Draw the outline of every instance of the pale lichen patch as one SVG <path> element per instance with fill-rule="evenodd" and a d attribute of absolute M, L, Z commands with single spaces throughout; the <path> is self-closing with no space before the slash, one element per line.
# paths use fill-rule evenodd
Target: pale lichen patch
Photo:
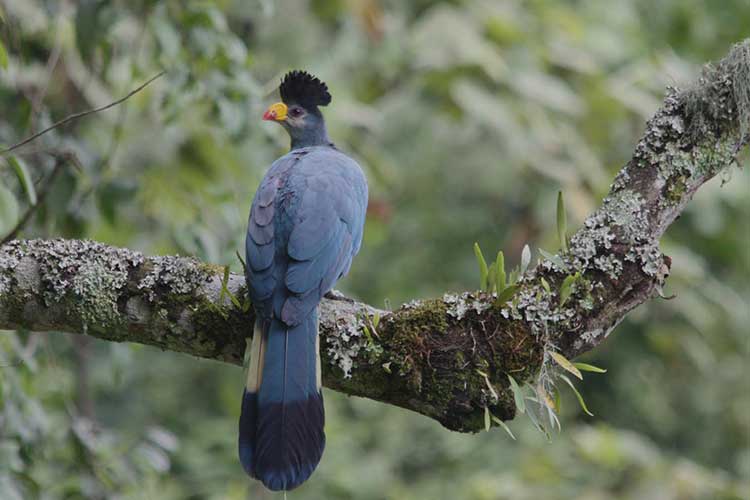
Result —
<path fill-rule="evenodd" d="M 663 257 L 657 243 L 649 243 L 635 248 L 635 251 L 638 255 L 640 259 L 642 271 L 649 276 L 657 276 L 661 269 L 663 264 Z"/>
<path fill-rule="evenodd" d="M 640 194 L 628 189 L 622 189 L 605 199 L 602 207 L 585 221 L 584 226 L 571 240 L 570 254 L 574 260 L 574 267 L 580 271 L 593 270 L 602 272 L 612 279 L 618 279 L 623 271 L 624 261 L 640 262 L 643 272 L 652 277 L 661 265 L 662 255 L 653 239 L 648 210 L 644 199 Z M 621 256 L 611 251 L 612 245 L 616 242 L 624 246 L 628 249 L 625 255 Z"/>
<path fill-rule="evenodd" d="M 603 337 L 605 332 L 601 329 L 593 329 L 595 330 L 588 331 L 581 333 L 574 343 L 574 347 L 577 351 L 581 349 L 586 345 L 594 345 L 598 342 L 601 337 Z"/>
<path fill-rule="evenodd" d="M 628 166 L 625 166 L 617 175 L 614 180 L 610 187 L 611 191 L 615 192 L 625 188 L 628 184 L 630 180 L 630 175 L 628 170 Z"/>
<path fill-rule="evenodd" d="M 81 263 L 76 273 L 69 280 L 70 291 L 74 294 L 74 305 L 78 310 L 84 324 L 108 326 L 120 319 L 118 311 L 117 300 L 120 291 L 127 281 L 127 271 L 121 272 L 105 268 L 101 262 L 92 261 Z"/>
<path fill-rule="evenodd" d="M 195 259 L 176 256 L 161 256 L 150 259 L 151 269 L 138 285 L 138 290 L 147 290 L 149 300 L 154 301 L 156 297 L 156 291 L 162 289 L 170 293 L 178 295 L 188 295 L 200 288 L 208 281 L 215 279 L 215 274 L 207 273 L 201 263 Z"/>
<path fill-rule="evenodd" d="M 623 264 L 618 256 L 613 254 L 608 254 L 596 257 L 595 256 L 593 263 L 595 268 L 607 274 L 608 277 L 614 280 L 618 279 L 623 269 Z"/>
<path fill-rule="evenodd" d="M 143 256 L 136 252 L 112 247 L 89 240 L 49 240 L 13 241 L 4 246 L 3 259 L 0 263 L 0 273 L 7 282 L 9 266 L 13 266 L 13 275 L 20 288 L 33 292 L 40 292 L 47 307 L 66 301 L 86 326 L 113 327 L 120 323 L 117 300 L 128 280 L 129 267 L 143 262 Z"/>
<path fill-rule="evenodd" d="M 548 333 L 550 328 L 564 328 L 565 322 L 576 315 L 574 308 L 561 306 L 557 303 L 556 292 L 548 293 L 542 286 L 529 286 L 519 291 L 513 299 L 510 306 L 502 309 L 501 314 L 505 317 L 523 321 L 530 325 L 532 333 L 539 335 L 543 332 Z"/>
<path fill-rule="evenodd" d="M 14 241 L 4 245 L 3 251 L 0 255 L 0 295 L 6 295 L 11 289 L 12 282 L 14 271 L 18 266 L 21 255 L 19 252 L 18 243 Z"/>
<path fill-rule="evenodd" d="M 19 286 L 22 290 L 28 291 L 33 293 L 37 293 L 40 291 L 41 283 L 41 279 L 37 262 L 32 258 L 27 256 L 18 260 L 13 274 Z"/>
<path fill-rule="evenodd" d="M 464 292 L 460 294 L 444 294 L 442 299 L 446 306 L 446 313 L 451 317 L 457 321 L 462 320 L 468 312 L 472 311 L 478 314 L 482 313 L 491 307 L 491 301 L 487 300 L 481 300 L 473 294 L 469 292 Z"/>
<path fill-rule="evenodd" d="M 343 373 L 344 378 L 351 378 L 352 374 L 352 370 L 356 365 L 356 361 L 359 356 L 361 351 L 366 347 L 367 340 L 363 332 L 365 324 L 363 318 L 359 317 L 352 318 L 348 317 L 336 317 L 333 322 L 337 325 L 335 330 L 337 334 L 326 336 L 326 349 L 329 360 L 332 365 L 339 368 Z"/>
<path fill-rule="evenodd" d="M 575 234 L 571 241 L 571 255 L 578 260 L 577 265 L 585 267 L 592 258 L 596 256 L 599 249 L 609 250 L 612 241 L 615 237 L 608 226 L 604 225 L 599 225 L 603 223 L 593 218 L 586 219 L 586 221 L 582 230 Z"/>

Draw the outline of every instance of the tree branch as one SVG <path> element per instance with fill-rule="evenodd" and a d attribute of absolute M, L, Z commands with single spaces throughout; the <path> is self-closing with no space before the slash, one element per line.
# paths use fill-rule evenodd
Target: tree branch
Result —
<path fill-rule="evenodd" d="M 519 289 L 508 302 L 498 305 L 494 296 L 483 293 L 447 294 L 437 299 L 413 301 L 390 313 L 338 295 L 322 301 L 320 317 L 321 350 L 325 385 L 332 389 L 393 404 L 422 413 L 457 431 L 475 431 L 483 428 L 485 407 L 502 419 L 512 419 L 516 413 L 507 373 L 519 381 L 532 381 L 547 369 L 554 350 L 570 358 L 598 346 L 629 311 L 658 294 L 669 272 L 670 260 L 659 251 L 658 241 L 701 185 L 732 165 L 741 146 L 747 144 L 750 119 L 750 40 L 736 45 L 724 60 L 705 69 L 702 78 L 689 90 L 670 89 L 662 107 L 651 120 L 629 163 L 619 173 L 602 205 L 571 238 L 568 251 L 542 260 L 519 280 Z M 180 257 L 147 257 L 138 252 L 93 242 L 61 239 L 14 241 L 0 247 L 0 328 L 82 333 L 107 340 L 135 342 L 240 365 L 254 316 L 246 302 L 237 307 L 222 290 L 223 268 Z M 226 288 L 241 301 L 247 301 L 243 276 L 229 275 Z M 568 293 L 561 294 L 562 281 L 579 273 Z"/>

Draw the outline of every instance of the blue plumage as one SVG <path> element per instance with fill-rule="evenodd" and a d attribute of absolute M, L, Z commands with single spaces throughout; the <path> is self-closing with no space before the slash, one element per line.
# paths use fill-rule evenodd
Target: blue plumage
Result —
<path fill-rule="evenodd" d="M 300 119 L 293 119 L 294 93 L 304 91 L 306 86 L 322 84 L 308 75 L 303 81 L 292 82 L 285 93 L 291 116 L 282 123 L 292 136 L 292 151 L 274 162 L 258 188 L 251 209 L 246 240 L 247 278 L 248 288 L 257 316 L 250 356 L 251 360 L 242 405 L 239 442 L 240 459 L 246 472 L 273 490 L 290 490 L 302 483 L 312 474 L 322 455 L 325 443 L 323 402 L 321 393 L 318 339 L 317 305 L 339 278 L 348 272 L 353 257 L 360 248 L 367 203 L 367 182 L 358 164 L 336 149 L 328 140 L 321 114 L 315 106 L 304 109 Z"/>

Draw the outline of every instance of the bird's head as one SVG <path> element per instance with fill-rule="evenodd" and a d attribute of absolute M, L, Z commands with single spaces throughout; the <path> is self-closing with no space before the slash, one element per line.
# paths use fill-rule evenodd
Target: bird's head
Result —
<path fill-rule="evenodd" d="M 282 101 L 271 105 L 263 115 L 263 120 L 274 121 L 281 124 L 288 132 L 292 140 L 292 148 L 326 144 L 330 143 L 327 134 L 323 117 L 318 107 L 328 105 L 332 99 L 325 83 L 304 71 L 295 70 L 286 74 L 282 80 L 279 90 Z"/>

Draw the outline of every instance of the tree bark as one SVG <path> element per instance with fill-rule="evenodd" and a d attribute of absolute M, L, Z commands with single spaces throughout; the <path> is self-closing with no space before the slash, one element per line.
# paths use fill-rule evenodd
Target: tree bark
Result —
<path fill-rule="evenodd" d="M 633 156 L 617 176 L 601 206 L 571 238 L 567 250 L 541 260 L 520 277 L 515 294 L 500 304 L 495 295 L 483 292 L 448 293 L 437 299 L 411 301 L 394 311 L 383 311 L 336 294 L 323 300 L 319 314 L 324 385 L 335 390 L 400 406 L 430 416 L 452 430 L 475 431 L 484 428 L 486 411 L 504 420 L 514 418 L 516 409 L 507 374 L 518 381 L 544 387 L 556 366 L 550 353 L 557 352 L 570 359 L 599 345 L 630 310 L 659 294 L 670 269 L 670 259 L 659 251 L 659 240 L 669 225 L 676 219 L 699 187 L 734 163 L 750 132 L 750 39 L 735 46 L 720 63 L 705 68 L 702 77 L 686 91 L 669 88 L 662 107 L 649 122 Z M 230 274 L 224 281 L 224 268 L 181 257 L 147 257 L 138 252 L 88 240 L 14 240 L 0 247 L 0 328 L 80 333 L 111 341 L 139 343 L 241 365 L 246 339 L 252 333 L 253 317 L 242 275 Z"/>

